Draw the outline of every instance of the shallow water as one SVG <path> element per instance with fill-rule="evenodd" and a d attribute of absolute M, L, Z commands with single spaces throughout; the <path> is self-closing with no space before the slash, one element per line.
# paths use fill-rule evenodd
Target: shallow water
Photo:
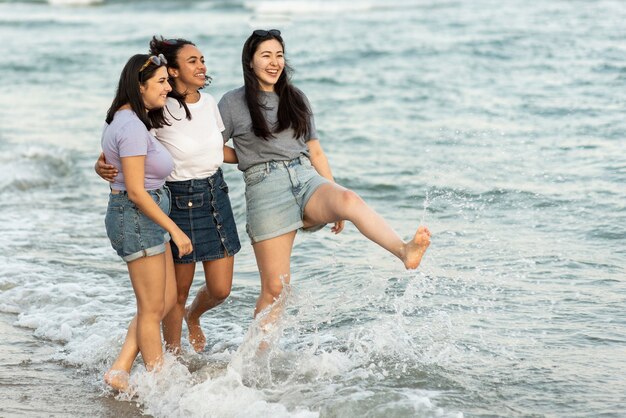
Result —
<path fill-rule="evenodd" d="M 12 378 L 0 378 L 1 414 L 11 415 L 133 416 L 139 413 L 133 402 L 113 399 L 100 382 L 103 373 L 112 362 L 135 307 L 126 269 L 110 247 L 103 226 L 108 187 L 92 173 L 101 129 L 122 66 L 129 55 L 145 51 L 152 34 L 189 37 L 204 51 L 214 81 L 208 91 L 216 97 L 241 84 L 240 48 L 252 27 L 281 28 L 296 82 L 312 102 L 321 139 L 338 182 L 358 192 L 407 238 L 420 222 L 429 225 L 434 241 L 419 271 L 407 273 L 393 257 L 362 238 L 351 224 L 337 237 L 326 231 L 298 237 L 293 258 L 293 283 L 273 351 L 255 356 L 257 336 L 249 327 L 259 285 L 253 254 L 246 235 L 242 177 L 233 166 L 224 168 L 244 249 L 236 257 L 234 288 L 228 301 L 202 319 L 209 347 L 199 355 L 187 352 L 179 363 L 170 359 L 162 376 L 146 375 L 139 364 L 134 372 L 135 402 L 155 417 L 192 416 L 452 417 L 465 416 L 623 416 L 626 406 L 625 304 L 626 300 L 626 169 L 624 135 L 626 10 L 620 1 L 555 1 L 537 4 L 519 1 L 327 1 L 205 1 L 85 3 L 56 0 L 52 3 L 0 1 L 3 89 L 0 99 L 0 161 L 5 173 L 0 179 L 0 304 L 3 344 L 0 354 Z M 56 399 L 67 399 L 70 410 L 59 410 Z"/>

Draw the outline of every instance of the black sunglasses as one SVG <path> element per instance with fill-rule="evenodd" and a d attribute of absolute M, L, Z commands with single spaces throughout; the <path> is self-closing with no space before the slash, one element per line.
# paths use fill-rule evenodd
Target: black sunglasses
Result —
<path fill-rule="evenodd" d="M 253 31 L 253 35 L 262 37 L 266 37 L 269 35 L 279 37 L 281 34 L 280 30 L 275 29 L 265 30 L 260 29 L 258 30 Z"/>
<path fill-rule="evenodd" d="M 163 54 L 158 54 L 160 55 L 154 55 L 150 56 L 140 69 L 139 72 L 140 73 L 147 68 L 150 64 L 151 63 L 157 66 L 166 65 L 167 61 Z"/>

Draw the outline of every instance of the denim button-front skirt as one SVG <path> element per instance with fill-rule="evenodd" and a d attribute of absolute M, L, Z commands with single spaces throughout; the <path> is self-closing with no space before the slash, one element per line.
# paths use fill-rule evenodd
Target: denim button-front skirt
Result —
<path fill-rule="evenodd" d="M 172 247 L 175 263 L 192 263 L 218 259 L 236 254 L 241 248 L 233 213 L 228 193 L 228 187 L 223 177 L 222 170 L 218 169 L 216 173 L 207 178 L 173 182 L 166 182 L 170 190 L 172 201 L 170 217 L 191 240 L 193 245 L 193 252 L 181 258 L 178 257 L 178 249 L 173 242 Z"/>

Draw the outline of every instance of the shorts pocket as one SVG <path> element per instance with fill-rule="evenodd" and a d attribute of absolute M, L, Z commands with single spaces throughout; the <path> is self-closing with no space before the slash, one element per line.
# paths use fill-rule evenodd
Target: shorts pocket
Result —
<path fill-rule="evenodd" d="M 175 204 L 178 209 L 192 209 L 204 206 L 204 198 L 203 193 L 197 193 L 197 194 L 178 196 L 175 197 Z"/>
<path fill-rule="evenodd" d="M 246 186 L 249 187 L 253 186 L 261 182 L 267 177 L 267 173 L 265 169 L 257 171 L 250 173 L 246 173 L 244 176 L 244 181 Z"/>

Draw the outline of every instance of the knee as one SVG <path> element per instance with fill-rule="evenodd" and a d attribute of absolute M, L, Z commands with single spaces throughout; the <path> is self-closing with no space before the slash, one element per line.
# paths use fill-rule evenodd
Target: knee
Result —
<path fill-rule="evenodd" d="M 347 210 L 350 210 L 358 206 L 362 205 L 364 201 L 362 199 L 359 195 L 351 190 L 345 189 L 347 190 L 342 191 L 340 197 L 339 201 L 340 201 L 342 207 Z"/>
<path fill-rule="evenodd" d="M 147 304 L 144 306 L 139 307 L 137 314 L 138 320 L 143 321 L 153 321 L 160 322 L 164 314 L 165 308 L 165 301 L 164 301 Z"/>
<path fill-rule="evenodd" d="M 231 289 L 228 287 L 220 287 L 212 289 L 211 290 L 211 294 L 215 300 L 219 301 L 219 303 L 223 302 L 226 298 L 227 299 L 231 292 Z"/>
<path fill-rule="evenodd" d="M 179 288 L 181 287 L 177 288 L 176 297 L 176 304 L 182 305 L 184 306 L 185 305 L 188 298 L 190 289 L 188 288 Z"/>
<path fill-rule="evenodd" d="M 264 297 L 269 301 L 274 301 L 279 298 L 283 290 L 283 284 L 279 281 L 275 281 L 263 287 L 262 293 Z"/>

